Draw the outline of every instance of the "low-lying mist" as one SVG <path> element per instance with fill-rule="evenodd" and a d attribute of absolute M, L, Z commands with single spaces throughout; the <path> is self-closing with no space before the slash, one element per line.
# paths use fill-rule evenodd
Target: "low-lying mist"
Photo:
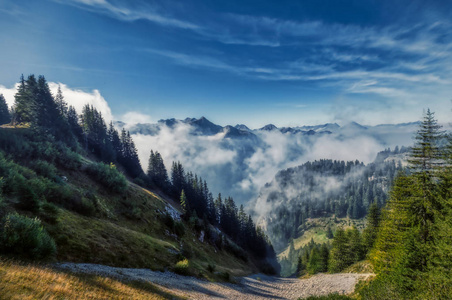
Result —
<path fill-rule="evenodd" d="M 197 127 L 182 121 L 177 121 L 168 126 L 164 121 L 157 124 L 136 124 L 128 127 L 137 146 L 140 159 L 144 169 L 146 171 L 150 150 L 159 151 L 170 174 L 172 161 L 180 161 L 185 169 L 196 173 L 206 180 L 214 194 L 221 193 L 232 196 L 238 204 L 247 204 L 251 200 L 256 199 L 260 190 L 266 183 L 271 181 L 279 170 L 299 165 L 306 162 L 320 159 L 351 160 L 358 160 L 367 164 L 374 160 L 378 152 L 387 147 L 393 147 L 397 145 L 410 145 L 412 141 L 411 137 L 417 128 L 417 124 L 397 125 L 363 128 L 356 126 L 343 126 L 335 132 L 310 134 L 283 132 L 276 129 L 268 131 L 264 130 L 253 130 L 251 135 L 245 136 L 229 136 L 227 126 L 214 135 L 200 134 Z M 142 129 L 151 126 L 159 128 L 150 132 Z"/>

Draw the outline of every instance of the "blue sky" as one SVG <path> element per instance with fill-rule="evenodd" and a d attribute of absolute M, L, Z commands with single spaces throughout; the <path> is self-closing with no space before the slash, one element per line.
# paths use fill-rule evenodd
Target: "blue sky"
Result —
<path fill-rule="evenodd" d="M 204 116 L 221 125 L 241 123 L 257 128 L 271 122 L 280 126 L 307 125 L 319 123 L 355 121 L 366 124 L 393 123 L 415 121 L 421 117 L 423 108 L 431 107 L 442 122 L 450 121 L 452 76 L 452 1 L 446 1 L 233 1 L 200 1 L 194 0 L 172 1 L 64 0 L 30 0 L 16 1 L 0 0 L 0 84 L 10 89 L 22 74 L 44 74 L 49 81 L 65 83 L 70 88 L 90 92 L 96 88 L 107 101 L 115 118 L 121 119 L 124 114 L 134 112 L 150 116 L 150 120 L 173 117 L 179 118 Z"/>

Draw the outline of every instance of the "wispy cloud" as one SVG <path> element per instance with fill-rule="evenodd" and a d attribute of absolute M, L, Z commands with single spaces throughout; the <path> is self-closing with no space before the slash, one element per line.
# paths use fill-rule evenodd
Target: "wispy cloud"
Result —
<path fill-rule="evenodd" d="M 145 20 L 165 26 L 175 27 L 179 28 L 196 30 L 201 28 L 197 25 L 187 21 L 180 20 L 160 12 L 149 4 L 141 3 L 139 7 L 128 7 L 123 4 L 115 3 L 111 1 L 103 0 L 70 0 L 66 1 L 58 0 L 53 0 L 63 4 L 69 4 L 88 10 L 95 12 L 99 12 L 124 21 L 128 21 Z"/>

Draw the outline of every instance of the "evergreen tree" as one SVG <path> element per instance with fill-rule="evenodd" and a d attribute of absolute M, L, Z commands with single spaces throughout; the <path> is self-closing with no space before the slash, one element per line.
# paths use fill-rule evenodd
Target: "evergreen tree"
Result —
<path fill-rule="evenodd" d="M 22 74 L 20 81 L 17 93 L 15 95 L 15 100 L 14 109 L 15 113 L 14 118 L 14 123 L 35 122 L 36 120 L 36 105 L 35 96 L 37 88 L 37 83 L 34 75 L 30 75 L 26 82 Z"/>
<path fill-rule="evenodd" d="M 68 106 L 65 100 L 61 90 L 61 86 L 59 84 L 57 93 L 55 97 L 55 102 L 57 106 L 58 111 L 61 116 L 67 117 L 68 113 Z"/>
<path fill-rule="evenodd" d="M 319 272 L 327 272 L 328 270 L 329 253 L 329 249 L 326 243 L 323 243 L 320 249 L 320 263 Z"/>
<path fill-rule="evenodd" d="M 11 116 L 9 111 L 8 106 L 4 97 L 3 94 L 0 94 L 0 125 L 10 123 L 11 121 Z"/>
<path fill-rule="evenodd" d="M 351 259 L 350 261 L 349 244 L 348 238 L 345 232 L 342 228 L 338 228 L 332 244 L 332 248 L 330 252 L 330 256 L 328 266 L 329 264 L 329 271 L 334 273 L 339 272 L 346 268 L 346 267 L 350 265 Z"/>
<path fill-rule="evenodd" d="M 187 201 L 184 190 L 181 191 L 180 200 L 180 204 L 182 208 L 183 214 L 185 214 L 188 210 L 187 205 Z"/>
<path fill-rule="evenodd" d="M 331 226 L 328 226 L 327 229 L 326 236 L 328 239 L 332 239 L 334 236 L 332 231 Z"/>
<path fill-rule="evenodd" d="M 68 109 L 67 118 L 68 124 L 70 129 L 74 136 L 78 138 L 79 139 L 83 138 L 82 137 L 83 132 L 81 127 L 79 123 L 79 118 L 75 109 L 72 105 Z"/>
<path fill-rule="evenodd" d="M 309 261 L 307 268 L 309 274 L 315 274 L 321 271 L 323 266 L 322 265 L 322 260 L 320 252 L 318 247 L 316 245 L 311 251 Z"/>
<path fill-rule="evenodd" d="M 151 150 L 148 166 L 147 175 L 154 184 L 161 188 L 165 191 L 169 191 L 169 181 L 168 176 L 164 162 L 159 152 Z"/>
<path fill-rule="evenodd" d="M 380 210 L 375 202 L 370 207 L 367 216 L 367 223 L 366 227 L 363 232 L 363 241 L 365 252 L 366 252 L 370 251 L 373 247 L 375 243 L 376 238 L 380 223 Z"/>
<path fill-rule="evenodd" d="M 452 291 L 452 253 L 452 242 L 450 238 L 452 234 L 452 200 L 451 161 L 440 147 L 438 141 L 442 136 L 440 129 L 433 117 L 433 113 L 427 111 L 416 137 L 416 144 L 413 148 L 410 160 L 412 175 L 399 174 L 394 183 L 387 206 L 383 211 L 375 246 L 370 256 L 378 277 L 369 287 L 379 298 L 388 297 L 380 290 L 375 290 L 374 286 L 385 285 L 384 291 L 392 291 L 392 298 L 421 299 L 448 299 Z M 362 293 L 368 293 L 369 289 L 364 289 Z"/>
<path fill-rule="evenodd" d="M 185 172 L 183 167 L 181 163 L 179 161 L 177 162 L 173 162 L 171 170 L 171 179 L 173 190 L 173 194 L 180 194 L 180 192 L 184 187 L 186 185 L 185 180 Z"/>
<path fill-rule="evenodd" d="M 303 264 L 301 255 L 300 257 L 299 255 L 297 261 L 296 276 L 301 276 L 302 273 L 304 269 L 304 265 Z"/>
<path fill-rule="evenodd" d="M 409 160 L 412 169 L 417 173 L 421 173 L 427 176 L 432 176 L 432 172 L 439 166 L 443 164 L 441 151 L 438 143 L 445 132 L 440 131 L 441 127 L 434 117 L 434 113 L 428 109 L 424 116 L 424 118 L 415 137 L 416 142 L 411 151 L 411 156 Z"/>

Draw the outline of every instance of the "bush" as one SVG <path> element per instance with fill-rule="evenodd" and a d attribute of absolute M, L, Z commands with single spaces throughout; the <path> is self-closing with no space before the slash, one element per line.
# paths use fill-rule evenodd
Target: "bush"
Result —
<path fill-rule="evenodd" d="M 56 253 L 56 248 L 54 240 L 49 235 L 46 230 L 42 226 L 40 220 L 36 218 L 32 219 L 15 213 L 13 214 L 9 214 L 0 221 L 0 252 L 7 254 L 12 254 L 22 256 L 27 258 L 40 259 L 48 258 Z"/>
<path fill-rule="evenodd" d="M 208 272 L 213 273 L 214 273 L 216 268 L 215 265 L 209 264 L 208 264 L 207 268 Z"/>
<path fill-rule="evenodd" d="M 33 188 L 28 185 L 24 185 L 22 189 L 19 194 L 19 203 L 18 207 L 24 210 L 27 210 L 33 212 L 38 212 L 41 204 L 38 197 L 35 192 Z"/>
<path fill-rule="evenodd" d="M 37 160 L 32 163 L 32 169 L 36 171 L 37 174 L 48 178 L 52 180 L 56 180 L 57 176 L 57 170 L 54 165 L 48 163 L 48 162 L 41 160 Z"/>
<path fill-rule="evenodd" d="M 181 275 L 188 275 L 189 273 L 189 263 L 188 259 L 184 259 L 176 263 L 176 264 L 174 267 L 174 272 Z"/>
<path fill-rule="evenodd" d="M 178 221 L 177 220 L 174 224 L 174 231 L 177 236 L 180 237 L 184 236 L 185 232 L 185 228 L 182 222 Z"/>
<path fill-rule="evenodd" d="M 114 164 L 107 165 L 103 163 L 94 163 L 89 165 L 87 169 L 87 173 L 100 183 L 110 190 L 117 193 L 124 193 L 127 187 L 127 182 L 125 176 L 119 172 Z"/>
<path fill-rule="evenodd" d="M 76 208 L 76 211 L 81 214 L 87 216 L 93 216 L 96 212 L 96 208 L 95 204 L 92 199 L 84 197 L 82 197 L 81 200 L 81 204 L 80 206 Z"/>
<path fill-rule="evenodd" d="M 62 167 L 68 170 L 76 170 L 80 169 L 81 165 L 82 165 L 80 155 L 72 151 L 63 145 L 61 148 L 62 148 L 60 154 L 57 158 L 57 163 Z"/>
<path fill-rule="evenodd" d="M 45 221 L 51 224 L 55 224 L 58 222 L 59 210 L 57 206 L 52 203 L 46 202 L 44 202 L 41 207 L 41 218 Z"/>
<path fill-rule="evenodd" d="M 230 281 L 231 279 L 230 273 L 225 271 L 226 272 L 222 272 L 219 274 L 222 280 L 223 279 L 225 281 Z"/>
<path fill-rule="evenodd" d="M 248 261 L 248 258 L 246 252 L 240 247 L 231 241 L 228 241 L 226 238 L 224 244 L 224 249 L 228 252 L 232 254 L 237 258 L 238 258 L 246 262 Z"/>

